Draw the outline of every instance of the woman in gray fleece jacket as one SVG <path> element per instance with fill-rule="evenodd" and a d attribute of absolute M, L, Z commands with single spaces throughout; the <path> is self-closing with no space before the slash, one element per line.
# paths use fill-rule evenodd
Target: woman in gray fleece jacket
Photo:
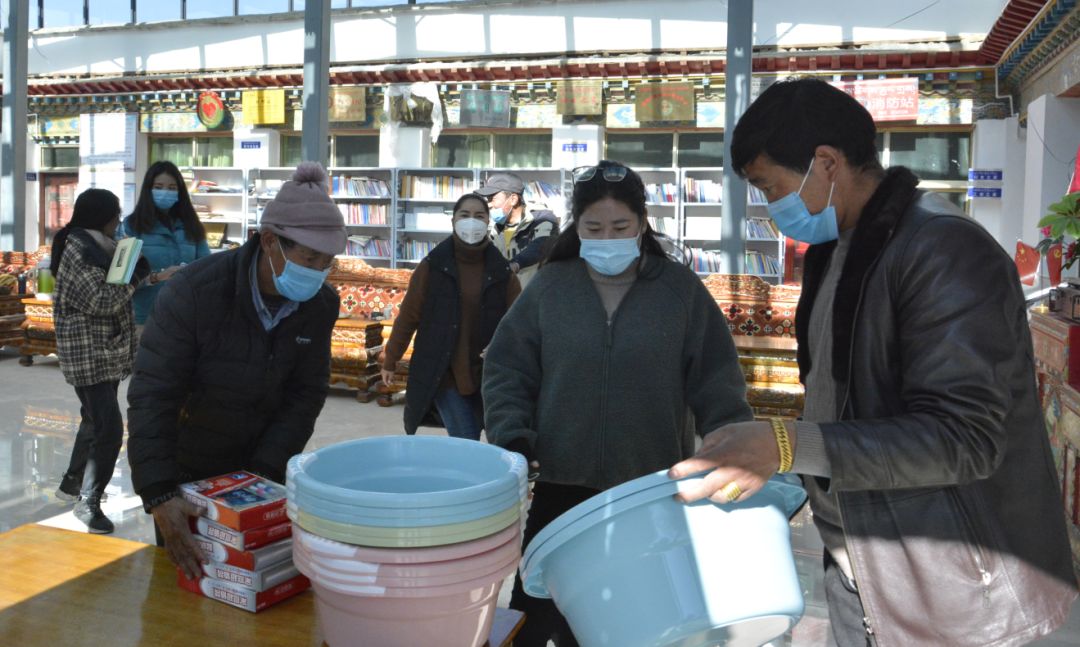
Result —
<path fill-rule="evenodd" d="M 647 220 L 645 188 L 639 175 L 621 163 L 602 161 L 598 166 L 575 170 L 571 225 L 559 236 L 545 265 L 502 320 L 487 351 L 482 386 L 487 434 L 492 443 L 523 454 L 538 475 L 524 537 L 525 544 L 561 513 L 601 491 L 667 467 L 694 454 L 695 438 L 731 422 L 753 419 L 745 397 L 745 383 L 725 317 L 699 279 L 690 269 L 667 258 Z M 514 645 L 577 645 L 567 625 L 551 601 L 535 599 L 524 594 L 518 577 L 510 607 L 526 612 L 526 622 Z"/>

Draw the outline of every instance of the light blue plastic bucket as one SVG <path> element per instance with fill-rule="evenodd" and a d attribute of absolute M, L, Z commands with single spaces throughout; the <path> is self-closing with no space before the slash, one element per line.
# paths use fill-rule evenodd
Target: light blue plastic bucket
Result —
<path fill-rule="evenodd" d="M 412 527 L 453 524 L 471 521 L 492 515 L 520 504 L 527 496 L 527 484 L 509 484 L 505 492 L 469 503 L 454 504 L 436 508 L 389 508 L 346 504 L 317 496 L 307 489 L 297 488 L 294 478 L 288 481 L 286 488 L 289 504 L 325 518 L 348 523 L 377 526 Z"/>
<path fill-rule="evenodd" d="M 531 541 L 522 559 L 521 574 L 527 594 L 553 599 L 583 647 L 688 647 L 712 645 L 758 646 L 783 634 L 801 618 L 804 603 L 791 549 L 788 519 L 805 500 L 805 491 L 788 478 L 776 477 L 746 502 L 723 505 L 701 502 L 687 506 L 673 498 L 680 484 L 660 472 L 615 487 L 580 504 L 552 522 Z"/>
<path fill-rule="evenodd" d="M 295 492 L 308 492 L 323 499 L 343 504 L 396 509 L 424 509 L 471 503 L 517 489 L 525 481 L 526 465 L 523 456 L 489 444 L 463 439 L 433 436 L 387 436 L 347 441 L 295 456 L 289 461 L 287 478 L 294 482 Z"/>

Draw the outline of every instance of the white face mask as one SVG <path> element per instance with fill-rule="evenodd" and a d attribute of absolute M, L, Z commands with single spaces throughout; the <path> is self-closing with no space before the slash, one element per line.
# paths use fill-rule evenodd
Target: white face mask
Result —
<path fill-rule="evenodd" d="M 483 241 L 487 235 L 488 229 L 487 223 L 480 219 L 474 218 L 462 218 L 454 223 L 454 232 L 461 240 L 467 244 L 474 245 Z"/>

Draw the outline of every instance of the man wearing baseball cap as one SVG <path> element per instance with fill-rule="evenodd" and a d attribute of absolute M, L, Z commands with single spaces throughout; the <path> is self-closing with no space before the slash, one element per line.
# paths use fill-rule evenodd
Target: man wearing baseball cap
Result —
<path fill-rule="evenodd" d="M 523 289 L 535 273 L 541 260 L 546 256 L 558 233 L 558 219 L 552 211 L 545 209 L 527 211 L 524 196 L 525 185 L 521 177 L 512 173 L 496 173 L 489 176 L 484 185 L 475 192 L 488 200 L 495 232 L 493 237 L 496 247 L 510 263 L 511 270 L 516 273 Z"/>
<path fill-rule="evenodd" d="M 179 270 L 158 295 L 141 339 L 128 392 L 129 459 L 134 487 L 154 519 L 160 543 L 189 579 L 198 575 L 205 559 L 191 536 L 188 519 L 201 511 L 177 495 L 178 484 L 244 469 L 283 483 L 287 459 L 304 449 L 328 393 L 331 332 L 338 315 L 340 297 L 325 282 L 335 257 L 347 247 L 344 219 L 328 194 L 329 180 L 319 164 L 305 161 L 265 208 L 260 229 L 242 247 L 208 256 Z"/>

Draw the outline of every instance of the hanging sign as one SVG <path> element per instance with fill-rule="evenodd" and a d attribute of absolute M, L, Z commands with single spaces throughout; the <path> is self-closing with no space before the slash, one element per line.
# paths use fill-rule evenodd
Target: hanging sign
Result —
<path fill-rule="evenodd" d="M 285 89 L 250 90 L 244 91 L 242 95 L 242 113 L 243 123 L 247 125 L 285 124 Z"/>
<path fill-rule="evenodd" d="M 564 115 L 602 115 L 602 81 L 581 81 L 569 80 L 560 82 L 557 86 L 557 114 Z"/>
<path fill-rule="evenodd" d="M 331 88 L 329 98 L 329 122 L 362 122 L 366 120 L 366 88 L 360 87 L 343 87 L 341 88 Z"/>
<path fill-rule="evenodd" d="M 510 91 L 462 90 L 460 104 L 460 125 L 466 127 L 508 128 L 510 124 Z"/>
<path fill-rule="evenodd" d="M 919 118 L 919 95 L 917 78 L 889 78 L 884 79 L 832 82 L 831 84 L 854 97 L 869 111 L 875 122 L 898 121 L 913 121 Z"/>
<path fill-rule="evenodd" d="M 694 86 L 690 83 L 640 83 L 635 86 L 636 101 L 635 101 L 637 122 L 674 121 L 694 121 L 696 117 L 695 102 L 696 98 Z"/>
<path fill-rule="evenodd" d="M 223 101 L 217 93 L 212 91 L 206 91 L 199 94 L 197 113 L 200 122 L 209 129 L 216 128 L 222 124 L 225 118 L 225 114 L 226 110 Z"/>

